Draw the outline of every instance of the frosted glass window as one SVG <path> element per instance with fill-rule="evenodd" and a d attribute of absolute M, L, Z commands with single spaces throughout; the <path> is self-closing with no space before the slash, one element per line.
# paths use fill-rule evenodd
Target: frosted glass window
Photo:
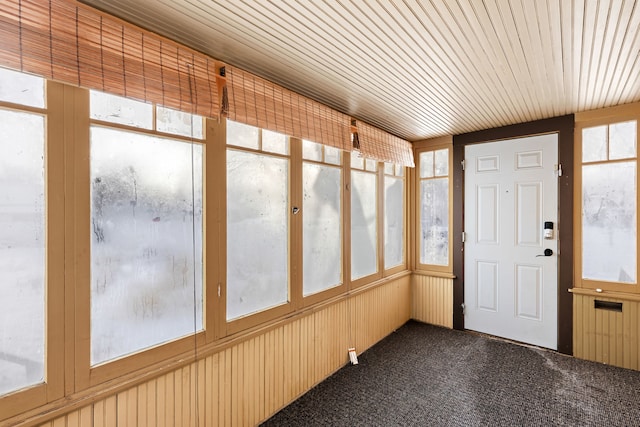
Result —
<path fill-rule="evenodd" d="M 404 179 L 385 176 L 384 209 L 384 228 L 385 232 L 384 253 L 385 270 L 405 263 L 404 262 Z"/>
<path fill-rule="evenodd" d="M 356 171 L 352 171 L 351 176 L 351 276 L 353 280 L 373 274 L 377 272 L 377 211 L 376 207 L 377 193 L 377 180 L 375 174 Z"/>
<path fill-rule="evenodd" d="M 289 150 L 288 138 L 286 135 L 266 130 L 262 130 L 262 150 L 264 151 L 281 154 L 287 155 Z"/>
<path fill-rule="evenodd" d="M 420 241 L 420 263 L 425 264 L 446 266 L 449 262 L 449 183 L 448 175 L 449 171 L 449 150 L 444 148 L 439 150 L 422 152 L 419 156 L 420 168 Z"/>
<path fill-rule="evenodd" d="M 44 79 L 42 78 L 11 70 L 0 68 L 0 100 L 14 103 L 24 105 L 41 108 L 45 107 L 44 83 Z"/>
<path fill-rule="evenodd" d="M 384 173 L 388 175 L 394 175 L 394 164 L 392 163 L 384 163 Z"/>
<path fill-rule="evenodd" d="M 636 161 L 590 165 L 583 165 L 582 172 L 582 271 L 583 278 L 626 283 L 636 283 L 636 243 L 637 239 L 636 230 Z"/>
<path fill-rule="evenodd" d="M 154 106 L 151 104 L 101 92 L 95 91 L 90 91 L 90 114 L 91 118 L 104 121 L 146 129 L 153 129 L 153 114 Z"/>
<path fill-rule="evenodd" d="M 341 210 L 341 170 L 335 167 L 304 163 L 303 168 L 303 291 L 304 297 L 342 284 L 342 255 Z"/>
<path fill-rule="evenodd" d="M 607 150 L 607 125 L 600 126 L 582 129 L 582 140 L 583 162 L 600 161 L 608 159 Z"/>
<path fill-rule="evenodd" d="M 637 137 L 636 121 L 629 121 L 620 123 L 612 124 L 609 127 L 609 159 L 624 159 L 636 157 L 636 135 Z"/>
<path fill-rule="evenodd" d="M 435 156 L 434 163 L 435 169 L 434 176 L 448 176 L 448 151 L 449 150 L 445 149 L 435 151 Z"/>
<path fill-rule="evenodd" d="M 288 159 L 234 150 L 227 150 L 227 320 L 234 319 L 286 303 L 288 299 L 289 279 L 288 245 L 289 237 L 288 217 L 289 207 L 288 184 Z"/>
<path fill-rule="evenodd" d="M 200 139 L 203 139 L 203 120 L 202 116 L 163 107 L 157 105 L 156 110 L 156 130 L 167 133 Z"/>
<path fill-rule="evenodd" d="M 308 160 L 327 163 L 328 164 L 337 165 L 341 165 L 341 150 L 330 146 L 327 146 L 307 140 L 303 140 L 302 143 L 303 159 Z"/>
<path fill-rule="evenodd" d="M 419 162 L 420 160 L 420 177 L 425 178 L 434 177 L 434 151 L 429 151 L 420 153 Z"/>
<path fill-rule="evenodd" d="M 92 127 L 90 155 L 91 199 L 91 361 L 93 365 L 195 333 L 203 328 L 202 312 L 203 282 L 202 232 L 203 228 L 202 149 L 200 145 L 99 127 Z"/>
<path fill-rule="evenodd" d="M 323 159 L 323 148 L 322 144 L 321 144 L 306 140 L 303 140 L 302 143 L 303 159 L 321 162 Z"/>
<path fill-rule="evenodd" d="M 341 150 L 333 147 L 328 146 L 324 146 L 325 156 L 324 161 L 327 163 L 335 165 L 340 165 L 341 163 Z"/>
<path fill-rule="evenodd" d="M 375 172 L 377 169 L 377 161 L 372 159 L 367 158 L 366 161 L 366 170 L 369 171 Z"/>
<path fill-rule="evenodd" d="M 45 376 L 45 243 L 46 238 L 45 221 L 44 138 L 44 117 L 36 114 L 0 110 L 0 395 L 44 382 Z"/>
<path fill-rule="evenodd" d="M 421 181 L 420 186 L 420 210 L 421 216 L 420 255 L 420 263 L 424 264 L 441 265 L 448 265 L 449 259 L 449 220 L 449 182 L 448 178 L 436 178 Z"/>
<path fill-rule="evenodd" d="M 364 158 L 362 158 L 358 152 L 354 151 L 351 154 L 351 168 L 364 170 L 364 166 L 365 164 L 364 162 Z"/>
<path fill-rule="evenodd" d="M 251 126 L 229 120 L 227 120 L 227 144 L 242 147 L 259 150 L 260 146 L 259 134 L 260 129 L 256 127 Z"/>

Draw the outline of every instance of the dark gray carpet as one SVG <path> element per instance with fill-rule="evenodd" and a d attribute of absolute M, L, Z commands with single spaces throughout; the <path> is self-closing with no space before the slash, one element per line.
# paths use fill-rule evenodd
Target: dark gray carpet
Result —
<path fill-rule="evenodd" d="M 640 372 L 579 360 L 549 351 L 526 347 L 469 333 L 454 331 L 411 321 L 360 356 L 358 365 L 345 367 L 261 425 L 267 426 L 640 426 Z"/>

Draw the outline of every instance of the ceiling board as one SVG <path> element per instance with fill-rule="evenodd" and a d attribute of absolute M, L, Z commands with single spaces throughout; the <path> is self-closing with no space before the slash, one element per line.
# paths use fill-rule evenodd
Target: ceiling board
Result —
<path fill-rule="evenodd" d="M 640 6 L 636 0 L 261 0 L 83 0 L 88 4 L 210 55 L 214 58 L 251 72 L 403 138 L 414 141 L 438 136 L 462 133 L 620 104 L 640 101 Z"/>

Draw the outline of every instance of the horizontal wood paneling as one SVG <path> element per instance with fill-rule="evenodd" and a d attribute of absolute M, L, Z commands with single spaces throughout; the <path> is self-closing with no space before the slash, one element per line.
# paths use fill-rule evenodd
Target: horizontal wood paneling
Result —
<path fill-rule="evenodd" d="M 619 298 L 592 296 L 574 293 L 574 338 L 573 342 L 574 356 L 580 358 L 636 370 L 640 369 L 639 360 L 640 348 L 638 339 L 640 302 L 635 300 L 627 300 Z M 594 308 L 594 300 L 617 302 L 622 302 L 622 312 Z"/>
<path fill-rule="evenodd" d="M 348 348 L 355 345 L 359 354 L 408 321 L 410 317 L 410 276 L 405 276 L 354 295 L 277 327 L 149 381 L 107 397 L 41 425 L 46 426 L 118 427 L 195 426 L 253 426 L 264 420 L 343 366 L 348 362 Z"/>
<path fill-rule="evenodd" d="M 420 321 L 449 328 L 453 328 L 453 279 L 441 277 L 435 277 L 413 274 L 412 282 L 411 318 Z"/>

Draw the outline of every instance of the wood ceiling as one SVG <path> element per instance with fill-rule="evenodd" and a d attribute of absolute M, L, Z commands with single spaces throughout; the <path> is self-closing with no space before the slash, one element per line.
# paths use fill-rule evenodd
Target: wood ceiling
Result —
<path fill-rule="evenodd" d="M 633 102 L 640 101 L 640 4 L 634 0 L 243 0 L 82 0 L 88 4 L 258 75 L 410 141 L 478 130 Z"/>

